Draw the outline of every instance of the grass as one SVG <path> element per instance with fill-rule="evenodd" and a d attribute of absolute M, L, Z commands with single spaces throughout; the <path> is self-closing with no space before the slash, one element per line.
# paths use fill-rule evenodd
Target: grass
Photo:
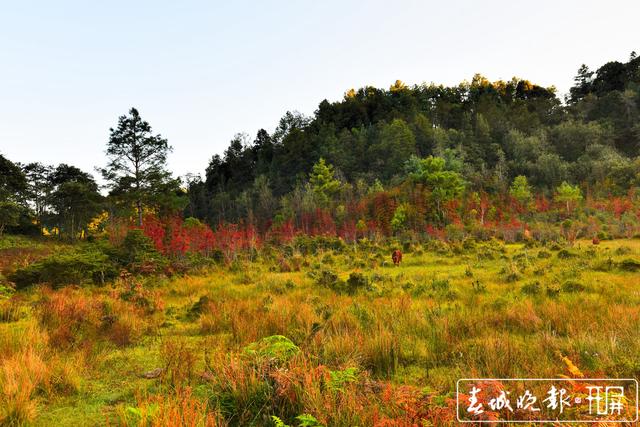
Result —
<path fill-rule="evenodd" d="M 454 393 L 456 380 L 463 377 L 551 377 L 575 375 L 572 366 L 588 377 L 638 377 L 640 373 L 640 281 L 632 260 L 640 260 L 640 240 L 617 240 L 594 245 L 583 240 L 569 249 L 489 242 L 470 247 L 426 246 L 404 255 L 401 267 L 392 266 L 388 249 L 361 249 L 340 253 L 329 251 L 303 257 L 299 268 L 281 268 L 282 261 L 264 256 L 235 268 L 216 267 L 200 275 L 165 278 L 120 278 L 114 285 L 24 290 L 0 303 L 0 425 L 275 425 L 273 415 L 287 425 L 297 425 L 306 415 L 324 425 L 411 425 L 425 419 L 436 425 L 455 425 Z"/>

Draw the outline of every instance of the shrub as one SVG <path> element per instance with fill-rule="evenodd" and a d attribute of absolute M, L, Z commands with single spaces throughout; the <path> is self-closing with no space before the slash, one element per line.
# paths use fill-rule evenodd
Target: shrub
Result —
<path fill-rule="evenodd" d="M 569 259 L 577 257 L 577 254 L 573 253 L 566 249 L 562 249 L 557 253 L 557 257 L 560 259 Z"/>
<path fill-rule="evenodd" d="M 90 250 L 80 250 L 75 252 L 52 255 L 18 270 L 9 275 L 9 280 L 15 283 L 17 289 L 22 289 L 40 283 L 47 283 L 55 288 L 71 284 L 82 284 L 90 282 L 97 284 L 104 284 L 106 280 L 113 280 L 117 275 L 117 270 L 107 255 L 100 251 Z"/>
<path fill-rule="evenodd" d="M 542 288 L 540 282 L 538 281 L 535 281 L 527 283 L 521 287 L 521 292 L 528 295 L 536 295 L 540 293 Z"/>
<path fill-rule="evenodd" d="M 167 264 L 166 260 L 157 250 L 152 240 L 144 234 L 143 230 L 137 229 L 131 229 L 127 234 L 122 244 L 119 249 L 121 253 L 120 258 L 121 264 L 127 267 L 130 271 L 144 273 L 153 273 L 158 271 Z"/>
<path fill-rule="evenodd" d="M 628 258 L 623 260 L 618 263 L 618 267 L 622 270 L 632 272 L 636 272 L 640 270 L 640 261 L 630 258 Z"/>
<path fill-rule="evenodd" d="M 565 292 L 582 292 L 586 290 L 586 286 L 581 283 L 576 281 L 569 280 L 564 282 L 561 286 L 561 290 Z"/>
<path fill-rule="evenodd" d="M 349 277 L 347 281 L 347 291 L 349 294 L 353 294 L 357 292 L 357 291 L 361 289 L 365 289 L 368 285 L 368 281 L 366 277 L 362 273 L 356 272 L 352 272 Z"/>
<path fill-rule="evenodd" d="M 556 297 L 559 295 L 560 291 L 560 287 L 559 287 L 556 285 L 547 285 L 546 288 L 546 292 L 549 297 Z"/>
<path fill-rule="evenodd" d="M 626 255 L 632 252 L 630 248 L 626 246 L 620 246 L 614 251 L 615 255 Z"/>
<path fill-rule="evenodd" d="M 321 250 L 332 250 L 337 253 L 340 253 L 346 249 L 346 245 L 344 241 L 338 237 L 322 236 L 314 236 L 300 235 L 295 238 L 293 242 L 293 246 L 298 248 L 301 253 L 305 255 L 316 254 Z"/>
<path fill-rule="evenodd" d="M 543 250 L 540 250 L 537 255 L 537 258 L 542 259 L 546 259 L 551 257 L 551 253 L 547 251 Z"/>
<path fill-rule="evenodd" d="M 188 311 L 188 318 L 193 319 L 198 318 L 204 311 L 208 309 L 208 308 L 211 303 L 211 299 L 206 295 L 204 295 L 199 298 L 199 300 L 190 307 Z"/>
<path fill-rule="evenodd" d="M 320 286 L 328 288 L 338 293 L 347 292 L 347 287 L 344 281 L 340 279 L 334 271 L 326 269 L 321 269 L 316 275 L 316 283 Z"/>

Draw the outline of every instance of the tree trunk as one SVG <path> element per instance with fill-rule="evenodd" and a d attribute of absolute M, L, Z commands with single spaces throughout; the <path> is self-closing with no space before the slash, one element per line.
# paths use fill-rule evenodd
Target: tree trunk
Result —
<path fill-rule="evenodd" d="M 140 200 L 138 200 L 137 203 L 138 222 L 138 226 L 141 227 L 142 227 L 143 218 L 141 217 L 143 216 L 142 209 L 142 204 Z"/>

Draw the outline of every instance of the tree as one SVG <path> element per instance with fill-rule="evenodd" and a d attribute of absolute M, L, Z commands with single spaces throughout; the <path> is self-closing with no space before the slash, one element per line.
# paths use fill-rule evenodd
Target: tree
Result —
<path fill-rule="evenodd" d="M 395 119 L 390 123 L 382 126 L 378 142 L 371 147 L 371 152 L 373 163 L 378 169 L 379 174 L 388 179 L 402 171 L 402 166 L 411 155 L 415 155 L 416 151 L 416 144 L 415 137 L 411 129 L 403 119 Z"/>
<path fill-rule="evenodd" d="M 19 166 L 15 164 L 0 154 L 0 201 L 10 200 L 15 202 L 21 199 L 23 193 L 26 189 L 26 180 L 24 174 Z"/>
<path fill-rule="evenodd" d="M 550 129 L 548 133 L 550 141 L 556 148 L 557 153 L 566 161 L 574 162 L 586 152 L 587 148 L 593 145 L 604 145 L 609 139 L 604 128 L 596 122 L 585 123 L 572 121 L 566 121 Z"/>
<path fill-rule="evenodd" d="M 151 127 L 148 122 L 144 121 L 136 109 L 132 107 L 128 116 L 119 116 L 117 128 L 111 128 L 106 153 L 109 159 L 107 166 L 101 170 L 104 179 L 109 182 L 112 196 L 134 205 L 137 213 L 138 225 L 142 225 L 144 207 L 161 205 L 176 208 L 180 205 L 179 196 L 179 181 L 172 178 L 170 173 L 165 169 L 167 156 L 171 149 L 167 141 L 159 134 L 153 136 Z"/>
<path fill-rule="evenodd" d="M 61 234 L 66 234 L 74 241 L 81 230 L 86 230 L 88 223 L 102 210 L 102 197 L 98 191 L 98 185 L 90 174 L 86 173 L 75 167 L 64 164 L 60 164 L 50 176 L 50 183 L 52 190 L 47 199 L 47 203 L 51 206 L 54 222 Z"/>
<path fill-rule="evenodd" d="M 570 101 L 574 103 L 579 101 L 591 91 L 594 72 L 590 71 L 588 67 L 584 64 L 582 64 L 574 78 L 574 86 L 570 90 Z"/>
<path fill-rule="evenodd" d="M 509 191 L 510 195 L 515 199 L 522 205 L 526 207 L 532 198 L 532 194 L 531 189 L 527 180 L 526 176 L 520 175 L 515 177 Z"/>
<path fill-rule="evenodd" d="M 26 180 L 21 168 L 0 154 L 0 237 L 7 226 L 18 226 L 21 214 L 26 210 L 21 204 L 26 187 Z"/>
<path fill-rule="evenodd" d="M 35 212 L 35 219 L 41 230 L 42 219 L 45 212 L 47 199 L 51 191 L 51 176 L 53 172 L 53 167 L 37 162 L 28 164 L 23 167 L 23 171 L 26 177 L 27 185 L 26 195 L 29 202 L 31 202 Z"/>
<path fill-rule="evenodd" d="M 19 222 L 20 214 L 22 209 L 17 203 L 10 201 L 0 201 L 0 237 L 2 236 L 6 226 L 17 226 Z"/>
<path fill-rule="evenodd" d="M 578 201 L 582 200 L 582 193 L 580 189 L 577 185 L 573 186 L 569 184 L 564 180 L 561 185 L 557 188 L 556 192 L 555 201 L 565 203 L 567 215 L 571 214 L 571 210 Z"/>
<path fill-rule="evenodd" d="M 457 172 L 446 169 L 446 162 L 444 158 L 430 156 L 423 159 L 413 156 L 406 162 L 405 169 L 409 178 L 413 182 L 423 184 L 427 190 L 431 191 L 431 199 L 436 206 L 438 218 L 444 222 L 444 215 L 443 204 L 461 195 L 465 187 L 465 183 L 461 175 Z"/>
<path fill-rule="evenodd" d="M 405 227 L 407 222 L 408 214 L 408 204 L 404 203 L 398 206 L 394 212 L 393 216 L 391 220 L 391 226 L 393 231 L 397 232 L 402 231 Z"/>
<path fill-rule="evenodd" d="M 334 178 L 334 173 L 333 166 L 326 163 L 324 159 L 320 158 L 318 162 L 313 165 L 312 171 L 309 176 L 309 181 L 312 187 L 313 191 L 317 196 L 321 205 L 326 206 L 331 199 L 340 190 L 340 182 Z"/>

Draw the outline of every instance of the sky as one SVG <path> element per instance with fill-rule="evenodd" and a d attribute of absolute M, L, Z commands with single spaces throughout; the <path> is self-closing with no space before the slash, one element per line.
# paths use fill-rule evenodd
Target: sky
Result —
<path fill-rule="evenodd" d="M 388 88 L 397 78 L 410 85 L 428 82 L 455 85 L 479 72 L 491 80 L 521 77 L 545 86 L 555 85 L 560 95 L 567 93 L 578 68 L 583 62 L 593 69 L 611 60 L 627 61 L 632 50 L 640 51 L 640 1 L 538 0 L 534 2 L 506 1 L 335 1 L 271 0 L 253 1 L 118 1 L 98 2 L 57 0 L 0 2 L 0 153 L 16 162 L 68 163 L 90 172 L 106 163 L 104 152 L 111 128 L 116 126 L 118 117 L 133 107 L 174 147 L 168 166 L 177 175 L 203 173 L 212 155 L 222 153 L 235 133 L 243 132 L 253 137 L 261 127 L 273 132 L 280 117 L 289 110 L 311 115 L 323 99 L 338 101 L 348 89 L 367 85 Z"/>

